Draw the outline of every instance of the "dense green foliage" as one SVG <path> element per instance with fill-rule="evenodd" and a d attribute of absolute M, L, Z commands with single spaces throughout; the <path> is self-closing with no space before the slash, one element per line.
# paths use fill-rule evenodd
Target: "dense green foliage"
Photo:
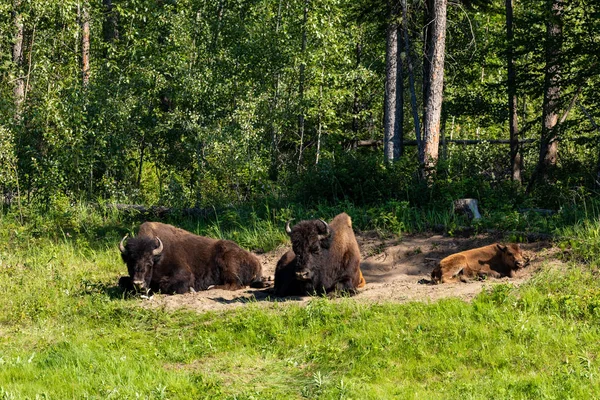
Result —
<path fill-rule="evenodd" d="M 384 166 L 380 149 L 353 149 L 355 139 L 381 139 L 386 19 L 385 3 L 333 1 L 308 2 L 307 22 L 303 23 L 304 0 L 217 1 L 182 0 L 147 2 L 136 0 L 115 0 L 111 12 L 99 2 L 45 1 L 2 2 L 0 12 L 0 188 L 14 198 L 19 192 L 24 201 L 50 206 L 55 202 L 102 199 L 174 206 L 217 206 L 271 197 L 317 202 L 327 200 L 370 203 L 393 199 L 419 205 L 425 200 L 415 195 L 414 177 L 417 167 L 414 149 L 409 147 L 399 167 Z M 448 32 L 443 127 L 447 139 L 508 139 L 503 1 L 451 3 Z M 564 12 L 563 110 L 581 85 L 579 102 L 596 122 L 600 121 L 597 64 L 600 13 L 596 2 L 581 0 L 569 3 Z M 548 17 L 545 2 L 526 0 L 515 4 L 515 18 L 520 125 L 523 136 L 539 139 L 544 59 L 544 27 Z M 575 186 L 593 189 L 599 149 L 591 120 L 575 105 L 561 131 L 560 167 L 555 176 L 556 194 L 532 197 L 534 203 L 556 208 Z M 508 145 L 482 145 L 471 147 L 449 145 L 439 166 L 441 186 L 463 185 L 465 173 L 494 185 L 509 179 Z M 84 89 L 81 80 L 81 11 L 86 6 L 91 14 L 90 84 Z M 421 76 L 421 5 L 410 3 L 408 22 L 413 42 L 416 80 Z M 23 65 L 14 65 L 11 50 L 16 36 L 15 15 L 21 16 L 24 26 Z M 19 77 L 26 81 L 22 119 L 15 119 L 14 84 Z M 524 147 L 526 180 L 537 162 L 537 141 Z M 415 138 L 406 100 L 405 139 Z M 298 115 L 305 115 L 305 135 L 299 136 Z M 108 36 L 110 17 L 114 17 L 116 35 Z M 303 90 L 300 94 L 300 65 L 305 65 Z M 321 161 L 315 166 L 318 139 Z M 307 38 L 306 50 L 301 51 L 303 33 Z"/>

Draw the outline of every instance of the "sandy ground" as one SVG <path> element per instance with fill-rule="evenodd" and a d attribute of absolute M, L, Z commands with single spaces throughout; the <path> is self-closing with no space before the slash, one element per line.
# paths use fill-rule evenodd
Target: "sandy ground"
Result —
<path fill-rule="evenodd" d="M 520 245 L 531 261 L 529 266 L 518 272 L 515 278 L 490 279 L 465 283 L 455 283 L 435 285 L 428 284 L 431 272 L 439 260 L 453 253 L 493 243 L 498 239 L 487 235 L 464 238 L 436 235 L 408 235 L 400 237 L 381 237 L 375 232 L 366 232 L 356 235 L 361 251 L 361 268 L 367 283 L 354 298 L 358 301 L 373 302 L 389 302 L 430 301 L 453 296 L 469 301 L 485 288 L 495 284 L 509 282 L 518 285 L 530 278 L 543 263 L 549 261 L 556 264 L 555 255 L 558 250 L 546 242 L 527 243 Z M 239 307 L 251 302 L 264 306 L 272 306 L 276 303 L 289 302 L 301 304 L 310 300 L 310 296 L 281 298 L 272 296 L 269 289 L 246 289 L 231 291 L 217 289 L 181 295 L 155 295 L 148 299 L 141 300 L 144 306 L 170 309 L 185 308 L 195 310 L 200 312 L 222 310 Z M 277 262 L 289 248 L 282 247 L 273 251 L 258 255 L 263 267 L 263 276 L 273 276 Z"/>

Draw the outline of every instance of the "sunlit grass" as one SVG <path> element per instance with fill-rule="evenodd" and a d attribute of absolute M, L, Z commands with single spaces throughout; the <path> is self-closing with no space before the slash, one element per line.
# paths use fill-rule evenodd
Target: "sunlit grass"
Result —
<path fill-rule="evenodd" d="M 562 227 L 561 234 L 583 244 L 579 248 L 566 240 L 562 246 L 575 256 L 565 269 L 546 267 L 523 286 L 498 285 L 469 303 L 453 298 L 432 303 L 361 303 L 351 299 L 313 299 L 305 307 L 290 303 L 250 303 L 231 311 L 202 313 L 145 308 L 139 298 L 124 298 L 115 283 L 125 270 L 116 246 L 123 232 L 134 231 L 137 223 L 115 213 L 94 213 L 84 208 L 62 223 L 32 215 L 24 227 L 10 214 L 0 218 L 0 399 L 43 398 L 187 399 L 192 398 L 270 399 L 293 398 L 417 399 L 428 398 L 594 398 L 600 391 L 600 360 L 600 284 L 596 271 L 600 230 L 597 221 L 585 221 Z M 276 210 L 267 219 L 250 213 L 218 214 L 218 221 L 189 221 L 180 225 L 197 233 L 236 240 L 247 248 L 269 250 L 287 241 L 283 228 L 286 218 L 331 217 L 342 210 L 324 206 L 317 209 Z M 360 228 L 373 225 L 387 231 L 394 226 L 404 232 L 414 228 L 411 221 L 422 219 L 424 224 L 457 223 L 450 214 L 418 211 L 402 204 L 389 204 L 379 209 L 346 208 Z"/>

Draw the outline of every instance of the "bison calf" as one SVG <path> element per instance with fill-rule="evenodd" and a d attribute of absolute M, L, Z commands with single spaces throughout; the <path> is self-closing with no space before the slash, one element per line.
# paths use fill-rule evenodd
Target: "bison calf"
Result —
<path fill-rule="evenodd" d="M 214 287 L 235 290 L 249 285 L 253 287 L 266 287 L 262 277 L 262 267 L 256 256 L 240 247 L 232 241 L 214 239 L 196 235 L 168 224 L 153 222 L 146 222 L 141 225 L 137 236 L 125 242 L 125 236 L 119 245 L 122 258 L 127 265 L 129 276 L 120 278 L 119 285 L 127 290 L 150 290 L 167 294 L 185 293 L 191 290 L 204 290 Z"/>
<path fill-rule="evenodd" d="M 286 231 L 291 238 L 292 249 L 282 256 L 277 265 L 275 275 L 275 292 L 277 296 L 305 295 L 315 293 L 319 294 L 337 292 L 356 293 L 356 289 L 364 286 L 365 282 L 360 269 L 360 251 L 352 229 L 351 218 L 345 213 L 340 213 L 328 224 L 322 220 L 314 220 L 302 221 L 292 228 L 286 223 Z"/>
<path fill-rule="evenodd" d="M 451 255 L 441 260 L 432 272 L 431 276 L 433 283 L 443 283 L 460 281 L 465 282 L 469 279 L 491 276 L 495 278 L 499 278 L 504 276 L 513 277 L 515 271 L 526 266 L 528 261 L 524 256 L 519 244 L 514 244 L 502 245 L 497 243 L 490 245 L 465 251 Z"/>

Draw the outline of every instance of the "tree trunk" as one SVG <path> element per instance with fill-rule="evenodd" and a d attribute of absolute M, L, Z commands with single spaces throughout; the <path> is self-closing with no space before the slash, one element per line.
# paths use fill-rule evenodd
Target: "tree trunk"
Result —
<path fill-rule="evenodd" d="M 112 0 L 103 0 L 104 11 L 105 17 L 103 21 L 103 35 L 105 42 L 111 42 L 119 39 L 118 24 L 118 20 L 116 12 L 113 8 Z"/>
<path fill-rule="evenodd" d="M 423 13 L 423 78 L 422 87 L 423 105 L 427 104 L 427 100 L 429 95 L 429 90 L 431 74 L 431 55 L 433 40 L 433 25 L 435 21 L 435 0 L 424 0 L 423 3 L 424 8 Z"/>
<path fill-rule="evenodd" d="M 435 0 L 435 5 L 434 12 L 435 18 L 431 26 L 432 32 L 431 37 L 432 41 L 431 46 L 430 60 L 431 64 L 427 100 L 425 104 L 424 117 L 424 131 L 423 135 L 425 168 L 430 169 L 434 168 L 438 159 L 440 127 L 442 102 L 443 98 L 444 62 L 445 54 L 446 20 L 447 0 Z"/>
<path fill-rule="evenodd" d="M 418 161 L 421 166 L 424 162 L 424 152 L 421 134 L 416 98 L 414 76 L 410 44 L 408 32 L 407 5 L 407 0 L 401 0 L 404 38 L 405 45 L 404 48 L 408 72 L 411 101 L 411 106 L 415 131 L 416 139 L 418 150 Z"/>
<path fill-rule="evenodd" d="M 280 75 L 277 69 L 274 74 L 274 82 L 273 97 L 271 111 L 271 127 L 270 125 L 271 133 L 271 160 L 269 172 L 269 179 L 276 182 L 278 178 L 279 148 L 278 149 L 279 141 L 279 137 L 277 124 L 276 122 L 279 97 Z M 281 14 L 282 0 L 279 1 L 275 32 L 275 36 L 279 38 L 279 31 L 281 20 Z"/>
<path fill-rule="evenodd" d="M 82 6 L 81 13 L 82 44 L 82 83 L 84 88 L 88 86 L 89 80 L 89 76 L 90 68 L 89 64 L 90 48 L 90 31 L 89 4 L 85 1 Z"/>
<path fill-rule="evenodd" d="M 538 176 L 542 177 L 544 181 L 548 181 L 550 172 L 556 165 L 558 153 L 558 110 L 561 88 L 560 78 L 561 68 L 562 24 L 563 0 L 552 0 L 551 7 L 551 15 L 550 19 L 547 23 L 545 80 L 544 85 L 544 96 L 542 110 L 542 119 L 543 123 L 539 159 L 539 169 Z"/>
<path fill-rule="evenodd" d="M 397 21 L 397 10 L 395 6 L 395 2 L 388 3 L 389 11 L 389 18 L 386 36 L 386 74 L 384 104 L 384 159 L 388 162 L 392 162 L 394 158 L 394 138 L 396 115 L 396 107 L 397 63 L 398 56 L 397 51 L 398 42 L 397 37 L 398 26 Z"/>
<path fill-rule="evenodd" d="M 396 83 L 396 104 L 394 130 L 393 141 L 394 151 L 393 155 L 396 162 L 403 154 L 403 146 L 404 134 L 403 130 L 404 118 L 404 89 L 402 59 L 401 45 L 402 41 L 400 40 L 401 36 L 401 28 L 398 24 L 397 36 L 398 40 L 398 46 L 396 66 L 397 66 Z"/>
<path fill-rule="evenodd" d="M 14 62 L 17 73 L 13 90 L 15 109 L 15 118 L 18 122 L 21 120 L 22 110 L 25 94 L 25 83 L 23 57 L 23 51 L 24 29 L 23 19 L 20 8 L 21 6 L 21 0 L 16 0 L 13 4 L 14 7 L 13 12 L 14 35 L 12 53 L 13 62 Z"/>
<path fill-rule="evenodd" d="M 304 11 L 302 30 L 301 54 L 302 60 L 300 64 L 299 89 L 299 104 L 298 127 L 298 134 L 300 138 L 300 142 L 297 166 L 299 171 L 303 153 L 303 148 L 305 124 L 304 88 L 305 84 L 305 73 L 306 63 L 304 57 L 306 56 L 307 36 L 306 30 L 308 15 L 308 10 L 309 0 L 305 0 Z"/>
<path fill-rule="evenodd" d="M 356 76 L 354 80 L 355 87 L 354 89 L 353 112 L 352 126 L 352 130 L 355 135 L 359 132 L 359 122 L 358 115 L 360 111 L 359 98 L 359 77 L 358 70 L 360 66 L 362 53 L 362 45 L 360 41 L 357 41 L 356 46 Z"/>
<path fill-rule="evenodd" d="M 509 113 L 510 148 L 511 160 L 511 179 L 515 182 L 522 183 L 521 172 L 523 163 L 518 141 L 519 134 L 517 112 L 516 79 L 513 42 L 513 0 L 506 0 L 506 17 L 507 39 L 507 63 L 508 77 L 507 85 Z"/>

